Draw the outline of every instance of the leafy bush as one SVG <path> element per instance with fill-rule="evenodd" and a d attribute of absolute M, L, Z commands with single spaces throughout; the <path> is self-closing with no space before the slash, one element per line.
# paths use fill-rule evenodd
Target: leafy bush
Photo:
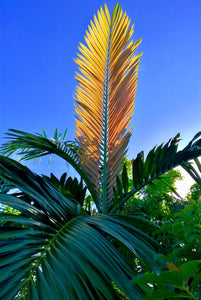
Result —
<path fill-rule="evenodd" d="M 142 276 L 137 277 L 133 280 L 133 284 L 143 285 L 142 286 L 146 285 L 146 288 L 149 288 L 149 292 L 147 292 L 147 295 L 142 299 L 147 300 L 181 299 L 200 299 L 201 295 L 201 261 L 196 260 L 190 261 L 183 264 L 182 266 L 178 267 L 172 264 L 166 264 L 169 269 L 168 271 L 163 271 L 157 274 L 152 273 L 148 273 Z"/>

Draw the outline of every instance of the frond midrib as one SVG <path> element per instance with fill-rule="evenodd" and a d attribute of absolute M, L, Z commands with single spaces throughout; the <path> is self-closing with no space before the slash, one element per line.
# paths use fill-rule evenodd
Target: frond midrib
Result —
<path fill-rule="evenodd" d="M 103 210 L 103 214 L 107 214 L 107 174 L 108 146 L 108 103 L 109 97 L 108 99 L 109 89 L 109 71 L 110 51 L 110 38 L 109 36 L 108 51 L 107 56 L 105 77 L 104 90 L 104 122 L 103 131 L 104 129 L 103 136 L 103 176 L 102 185 L 103 193 L 102 198 Z"/>
<path fill-rule="evenodd" d="M 81 218 L 80 216 L 76 217 L 75 217 L 66 223 L 54 234 L 52 234 L 52 238 L 49 239 L 49 243 L 47 243 L 45 247 L 41 249 L 40 255 L 39 258 L 31 262 L 32 264 L 35 262 L 36 262 L 34 266 L 30 269 L 30 273 L 28 277 L 28 278 L 25 279 L 25 283 L 23 287 L 21 288 L 19 292 L 23 294 L 21 294 L 22 299 L 26 293 L 26 290 L 31 281 L 33 280 L 34 272 L 39 269 L 41 263 L 44 258 L 45 260 L 46 255 L 44 255 L 48 252 L 50 252 L 53 245 L 55 241 L 58 237 L 62 238 L 62 234 L 66 229 L 72 222 L 75 222 L 75 220 Z"/>
<path fill-rule="evenodd" d="M 106 66 L 105 70 L 104 91 L 104 123 L 103 130 L 104 128 L 103 137 L 103 171 L 102 188 L 103 192 L 102 193 L 102 207 L 103 205 L 102 213 L 107 215 L 108 211 L 108 176 L 107 172 L 108 168 L 108 140 L 109 134 L 108 136 L 109 124 L 110 120 L 109 117 L 109 113 L 108 109 L 110 98 L 109 100 L 110 82 L 110 61 L 111 45 L 111 41 L 112 33 L 114 29 L 115 25 L 115 19 L 118 17 L 119 7 L 118 3 L 115 7 L 113 14 L 113 19 L 110 26 L 110 31 L 108 39 L 108 43 L 107 48 L 108 46 L 107 55 Z"/>

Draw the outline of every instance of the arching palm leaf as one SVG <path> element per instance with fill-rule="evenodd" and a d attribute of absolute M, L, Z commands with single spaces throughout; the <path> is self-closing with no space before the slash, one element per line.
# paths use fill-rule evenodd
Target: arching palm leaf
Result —
<path fill-rule="evenodd" d="M 127 180 L 127 175 L 124 169 L 122 181 L 118 178 L 117 180 L 118 182 L 117 187 L 114 194 L 116 198 L 113 206 L 110 210 L 110 213 L 113 213 L 121 207 L 132 195 L 138 191 L 143 187 L 170 170 L 180 165 L 184 165 L 185 167 L 185 162 L 198 157 L 201 155 L 201 139 L 197 139 L 201 136 L 201 131 L 195 135 L 195 136 L 183 150 L 177 151 L 180 134 L 176 134 L 175 138 L 169 140 L 166 144 L 155 147 L 149 152 L 145 161 L 143 152 L 140 152 L 137 156 L 137 158 L 133 160 L 132 164 L 133 170 L 133 187 L 129 193 L 126 187 L 125 183 Z"/>
<path fill-rule="evenodd" d="M 33 173 L 26 167 L 11 159 L 0 156 L 0 177 L 6 180 L 21 191 L 18 196 L 0 193 L 0 202 L 16 209 L 20 215 L 0 213 L 0 253 L 1 257 L 0 266 L 0 298 L 4 300 L 15 299 L 60 299 L 118 299 L 119 297 L 112 282 L 116 284 L 130 299 L 141 299 L 138 289 L 128 285 L 133 273 L 129 265 L 114 245 L 114 242 L 127 248 L 134 257 L 141 258 L 148 263 L 153 263 L 152 259 L 154 252 L 152 245 L 156 245 L 152 239 L 132 224 L 140 224 L 149 227 L 150 223 L 137 216 L 130 217 L 97 215 L 89 216 L 85 213 L 78 203 L 65 197 L 47 180 Z"/>
<path fill-rule="evenodd" d="M 68 161 L 71 157 L 76 163 L 78 162 L 77 147 L 77 143 L 73 141 L 66 141 L 65 138 L 68 130 L 65 130 L 64 134 L 58 133 L 58 129 L 56 129 L 54 133 L 53 138 L 48 139 L 44 129 L 42 130 L 42 134 L 32 134 L 18 130 L 11 129 L 6 133 L 6 137 L 9 141 L 3 144 L 0 148 L 2 154 L 9 156 L 16 151 L 16 154 L 20 156 L 19 160 L 27 160 L 39 158 L 43 156 L 54 154 L 57 150 L 57 154 L 61 156 Z"/>
<path fill-rule="evenodd" d="M 127 131 L 133 112 L 134 103 L 137 81 L 138 68 L 140 55 L 134 56 L 135 51 L 141 40 L 134 43 L 131 39 L 133 32 L 133 26 L 130 27 L 130 21 L 128 17 L 117 4 L 111 18 L 106 4 L 104 10 L 101 8 L 94 20 L 91 24 L 85 38 L 87 46 L 80 44 L 78 58 L 75 60 L 79 67 L 80 73 L 76 73 L 76 78 L 79 84 L 76 89 L 75 100 L 77 105 L 75 109 L 76 115 L 76 138 L 81 148 L 79 153 L 81 164 L 91 180 L 98 196 L 102 199 L 103 213 L 107 213 L 107 208 L 113 197 L 113 187 L 116 181 L 116 177 L 120 172 L 127 145 L 132 131 Z"/>
<path fill-rule="evenodd" d="M 181 165 L 185 171 L 189 174 L 196 183 L 201 186 L 201 164 L 199 158 L 196 158 L 192 161 L 194 162 L 186 162 Z M 196 169 L 195 167 L 196 165 Z"/>
<path fill-rule="evenodd" d="M 38 158 L 43 156 L 56 154 L 58 156 L 62 158 L 72 166 L 78 173 L 85 182 L 92 196 L 97 208 L 99 208 L 99 202 L 96 196 L 93 186 L 90 181 L 79 162 L 77 151 L 78 147 L 76 142 L 69 141 L 65 141 L 66 131 L 61 139 L 61 134 L 58 134 L 56 129 L 53 138 L 49 139 L 47 138 L 46 134 L 43 129 L 43 135 L 36 135 L 21 131 L 12 129 L 10 129 L 6 137 L 9 138 L 9 141 L 1 146 L 1 150 L 2 154 L 6 155 L 10 155 L 15 152 L 20 156 L 20 160 L 28 160 Z"/>

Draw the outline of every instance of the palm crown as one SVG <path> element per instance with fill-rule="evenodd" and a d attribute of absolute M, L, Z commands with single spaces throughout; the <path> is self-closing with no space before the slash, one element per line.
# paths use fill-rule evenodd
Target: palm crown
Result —
<path fill-rule="evenodd" d="M 101 8 L 86 34 L 86 45 L 80 44 L 77 62 L 80 72 L 75 75 L 79 83 L 75 93 L 76 109 L 76 142 L 65 141 L 66 131 L 63 137 L 56 131 L 53 139 L 48 139 L 44 131 L 42 135 L 36 135 L 16 130 L 10 130 L 8 134 L 9 141 L 2 146 L 2 154 L 0 158 L 0 173 L 1 183 L 0 202 L 14 209 L 10 212 L 2 211 L 0 215 L 0 282 L 1 286 L 0 299 L 120 299 L 126 295 L 131 299 L 141 299 L 144 292 L 141 286 L 130 285 L 130 281 L 136 272 L 127 257 L 149 268 L 154 265 L 153 257 L 160 246 L 150 235 L 154 225 L 138 214 L 122 215 L 121 208 L 128 199 L 143 187 L 171 169 L 201 155 L 201 143 L 199 132 L 182 151 L 177 151 L 179 136 L 151 150 L 145 160 L 142 151 L 132 162 L 133 169 L 132 188 L 128 190 L 128 175 L 125 165 L 121 174 L 123 160 L 131 133 L 127 128 L 132 116 L 136 89 L 139 60 L 140 55 L 135 56 L 134 52 L 140 41 L 134 43 L 131 39 L 133 29 L 127 16 L 117 4 L 111 17 L 106 4 L 104 10 Z M 80 182 L 76 179 L 68 178 L 64 173 L 59 181 L 54 175 L 50 177 L 37 175 L 21 164 L 6 156 L 16 151 L 25 160 L 55 154 L 61 157 L 77 171 L 81 178 Z M 86 200 L 86 188 L 97 208 L 95 214 L 90 210 Z"/>

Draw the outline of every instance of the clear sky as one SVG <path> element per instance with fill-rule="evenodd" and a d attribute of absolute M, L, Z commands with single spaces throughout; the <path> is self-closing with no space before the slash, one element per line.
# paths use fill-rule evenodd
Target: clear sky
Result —
<path fill-rule="evenodd" d="M 73 140 L 75 127 L 73 99 L 76 83 L 74 76 L 77 67 L 73 60 L 76 56 L 77 49 L 79 42 L 84 42 L 84 35 L 88 25 L 100 6 L 106 2 L 111 12 L 116 2 L 112 0 L 105 1 L 85 0 L 72 1 L 66 0 L 0 0 L 1 35 L 0 70 L 1 81 L 0 116 L 0 143 L 4 142 L 2 137 L 9 127 L 33 133 L 40 133 L 43 127 L 51 138 L 55 128 L 62 132 L 68 127 L 68 138 Z M 130 141 L 128 156 L 133 159 L 142 149 L 146 152 L 155 145 L 167 140 L 180 132 L 183 140 L 182 147 L 201 129 L 201 0 L 172 0 L 168 1 L 156 0 L 124 0 L 119 3 L 135 25 L 134 40 L 143 39 L 139 49 L 143 54 L 140 67 L 135 109 L 132 121 L 134 128 L 132 137 Z M 59 170 L 60 162 L 52 167 Z"/>

